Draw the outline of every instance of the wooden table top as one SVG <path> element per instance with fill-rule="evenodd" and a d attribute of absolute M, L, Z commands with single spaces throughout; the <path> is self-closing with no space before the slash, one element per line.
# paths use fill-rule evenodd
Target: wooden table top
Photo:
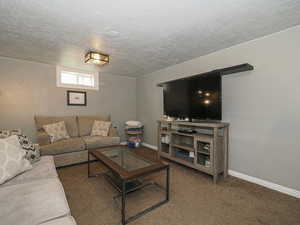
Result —
<path fill-rule="evenodd" d="M 162 170 L 170 166 L 168 164 L 160 160 L 148 157 L 144 147 L 141 147 L 133 149 L 126 147 L 128 146 L 122 145 L 114 145 L 112 146 L 107 146 L 103 147 L 93 150 L 89 150 L 89 153 L 93 155 L 95 158 L 101 162 L 113 172 L 119 175 L 121 179 L 125 180 L 129 180 L 134 179 L 138 177 L 153 173 Z M 136 159 L 143 160 L 149 163 L 150 163 L 150 165 L 142 168 L 132 169 L 134 170 L 128 170 L 123 167 L 111 159 L 111 158 L 104 154 L 104 152 L 111 151 L 115 149 L 115 150 L 128 151 L 129 151 L 131 156 L 136 157 Z"/>

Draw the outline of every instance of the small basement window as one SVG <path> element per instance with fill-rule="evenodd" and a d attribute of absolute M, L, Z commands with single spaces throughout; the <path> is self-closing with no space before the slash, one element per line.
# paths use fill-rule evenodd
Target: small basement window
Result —
<path fill-rule="evenodd" d="M 57 66 L 57 86 L 60 87 L 70 88 L 87 89 L 99 90 L 99 79 L 98 72 L 94 72 L 79 70 L 66 68 Z"/>

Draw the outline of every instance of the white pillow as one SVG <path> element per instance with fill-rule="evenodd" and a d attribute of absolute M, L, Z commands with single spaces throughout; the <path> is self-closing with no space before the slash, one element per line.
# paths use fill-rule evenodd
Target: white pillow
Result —
<path fill-rule="evenodd" d="M 125 123 L 127 126 L 134 127 L 142 127 L 142 123 L 139 121 L 128 121 Z"/>
<path fill-rule="evenodd" d="M 63 139 L 67 139 L 70 138 L 70 137 L 66 129 L 66 127 L 64 121 L 60 121 L 62 122 L 53 123 L 53 124 L 44 125 L 43 128 L 50 137 L 51 144 L 52 143 Z"/>
<path fill-rule="evenodd" d="M 107 121 L 99 121 L 95 120 L 92 129 L 91 136 L 108 136 L 109 131 L 111 124 L 111 122 Z"/>
<path fill-rule="evenodd" d="M 2 184 L 8 180 L 30 169 L 32 169 L 32 166 L 30 162 L 26 159 L 25 158 L 26 152 L 20 147 L 22 146 L 17 146 L 16 142 L 14 141 L 18 140 L 17 136 L 12 136 L 6 139 L 10 139 L 8 141 L 4 139 L 0 139 L 0 184 Z"/>
<path fill-rule="evenodd" d="M 14 135 L 10 136 L 6 138 L 2 139 L 3 140 L 9 143 L 10 144 L 14 145 L 14 146 L 22 148 L 22 146 L 20 144 L 19 139 L 17 135 Z"/>

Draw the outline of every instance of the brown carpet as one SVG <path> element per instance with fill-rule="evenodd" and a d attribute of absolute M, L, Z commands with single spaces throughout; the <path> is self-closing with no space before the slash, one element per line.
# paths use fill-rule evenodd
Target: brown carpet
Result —
<path fill-rule="evenodd" d="M 229 177 L 225 180 L 220 180 L 217 185 L 213 185 L 211 177 L 195 170 L 170 162 L 171 168 L 171 197 L 170 202 L 136 220 L 129 224 L 136 225 L 300 225 L 300 199 L 294 198 L 266 188 L 231 177 Z M 78 225 L 113 225 L 120 224 L 120 213 L 119 204 L 112 199 L 117 193 L 104 177 L 87 178 L 87 164 L 67 168 L 63 168 L 58 170 L 60 178 L 63 183 L 72 214 L 76 220 Z M 128 207 L 127 214 L 132 215 L 137 211 L 147 207 L 163 198 L 164 194 L 160 189 L 154 186 L 150 186 L 142 190 L 128 195 Z M 157 174 L 151 177 L 158 183 L 164 184 L 163 174 Z M 102 170 L 101 166 L 97 163 L 93 163 L 93 169 L 98 171 Z"/>

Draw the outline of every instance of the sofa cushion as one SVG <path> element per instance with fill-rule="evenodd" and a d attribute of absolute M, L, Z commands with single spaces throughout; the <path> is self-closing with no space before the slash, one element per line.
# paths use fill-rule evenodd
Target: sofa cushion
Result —
<path fill-rule="evenodd" d="M 41 155 L 54 155 L 59 154 L 72 152 L 81 151 L 85 150 L 85 143 L 82 138 L 77 138 L 72 138 L 64 140 L 63 140 L 47 145 L 40 146 L 40 149 Z"/>
<path fill-rule="evenodd" d="M 36 135 L 37 142 L 40 146 L 50 144 L 50 138 L 48 134 L 44 131 L 38 131 Z"/>
<path fill-rule="evenodd" d="M 14 225 L 30 225 L 37 224 L 70 214 L 69 208 L 62 185 L 58 178 L 50 178 L 48 179 L 42 179 L 22 184 L 0 187 L 0 212 L 1 224 Z"/>
<path fill-rule="evenodd" d="M 117 137 L 119 136 L 118 131 L 116 127 L 112 127 L 112 125 L 109 130 L 109 132 L 108 136 Z"/>
<path fill-rule="evenodd" d="M 94 149 L 105 146 L 111 145 L 115 145 L 120 143 L 120 137 L 114 137 L 106 136 L 108 137 L 98 136 L 86 136 L 84 137 L 83 138 L 84 142 L 85 142 L 88 149 Z"/>
<path fill-rule="evenodd" d="M 62 121 L 66 122 L 65 123 L 68 134 L 72 137 L 78 137 L 78 133 L 77 118 L 76 116 L 56 116 L 58 117 L 50 116 L 35 116 L 36 127 L 38 131 L 44 131 L 43 126 L 49 124 L 56 123 Z"/>
<path fill-rule="evenodd" d="M 94 123 L 95 120 L 106 121 L 110 121 L 110 116 L 104 116 L 98 115 L 100 116 L 78 116 L 78 122 L 79 132 L 79 136 L 89 136 L 91 133 L 92 127 Z"/>
<path fill-rule="evenodd" d="M 7 182 L 2 185 L 4 186 L 13 185 L 21 183 L 30 182 L 39 179 L 49 178 L 53 178 L 58 177 L 55 166 L 53 156 L 42 156 L 39 161 L 36 162 L 32 164 L 32 169 L 23 173 L 19 175 Z"/>
<path fill-rule="evenodd" d="M 40 224 L 42 225 L 76 225 L 76 223 L 73 217 L 71 216 L 67 216 L 60 218 L 56 219 L 43 223 Z"/>
<path fill-rule="evenodd" d="M 54 159 L 56 168 L 57 168 L 70 165 L 76 164 L 89 161 L 88 160 L 88 150 L 86 150 L 82 151 L 69 153 L 60 154 L 58 155 L 54 155 Z M 92 160 L 92 158 L 94 157 L 90 156 Z"/>

